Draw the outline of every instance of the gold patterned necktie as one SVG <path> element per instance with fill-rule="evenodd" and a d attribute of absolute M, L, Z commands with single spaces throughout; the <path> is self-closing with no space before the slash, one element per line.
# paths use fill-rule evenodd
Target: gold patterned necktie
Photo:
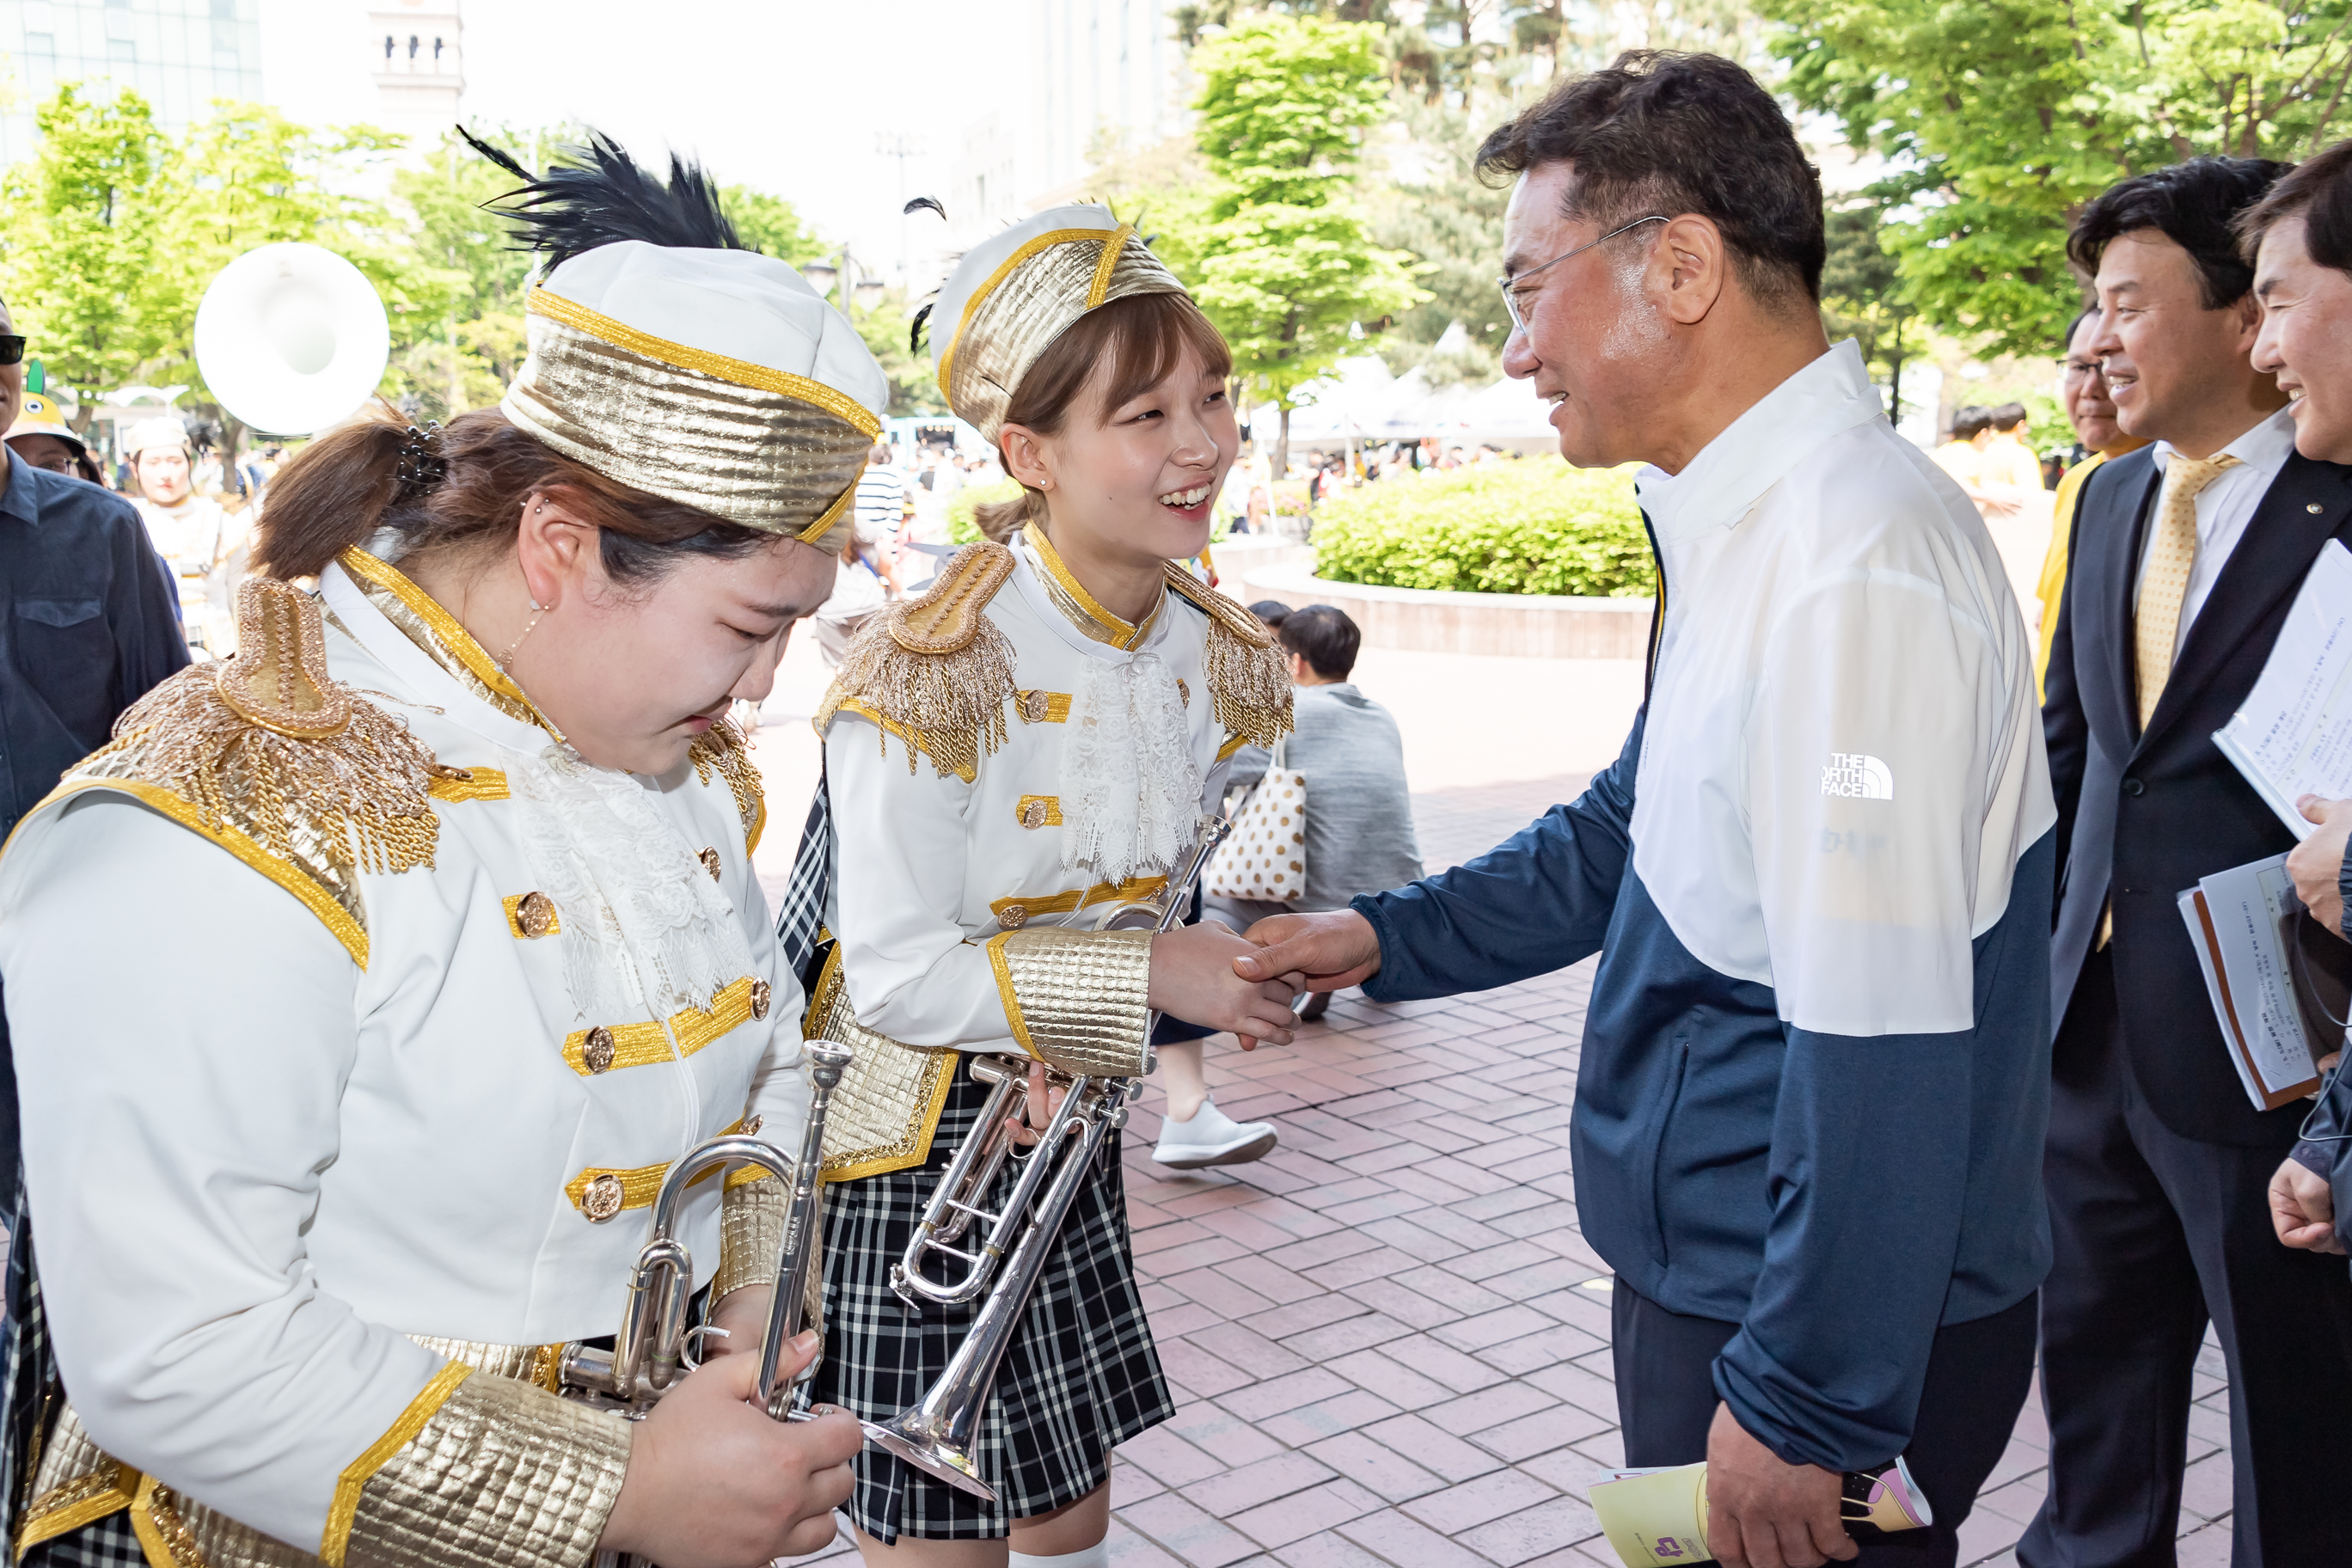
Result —
<path fill-rule="evenodd" d="M 2159 700 L 2172 667 L 2183 601 L 2198 543 L 2195 498 L 2222 473 L 2241 461 L 2226 454 L 2205 459 L 2189 459 L 2172 453 L 2167 465 L 2155 531 L 2151 539 L 2136 614 L 2135 649 L 2139 725 L 2143 732 Z"/>

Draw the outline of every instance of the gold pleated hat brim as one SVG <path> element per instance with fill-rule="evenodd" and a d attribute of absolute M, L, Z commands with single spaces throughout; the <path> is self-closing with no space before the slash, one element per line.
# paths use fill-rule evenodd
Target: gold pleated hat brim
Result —
<path fill-rule="evenodd" d="M 757 531 L 796 537 L 821 549 L 835 550 L 850 521 L 856 485 L 882 424 L 877 416 L 845 394 L 814 380 L 706 353 L 646 334 L 535 287 L 527 299 L 529 358 L 499 405 L 509 419 L 557 451 L 609 479 Z"/>
<path fill-rule="evenodd" d="M 1088 311 L 1118 299 L 1141 294 L 1185 292 L 1182 285 L 1129 225 L 1115 229 L 1073 228 L 1050 231 L 1024 243 L 970 299 L 939 367 L 938 381 L 953 412 L 995 442 L 1019 385 L 1048 347 Z"/>

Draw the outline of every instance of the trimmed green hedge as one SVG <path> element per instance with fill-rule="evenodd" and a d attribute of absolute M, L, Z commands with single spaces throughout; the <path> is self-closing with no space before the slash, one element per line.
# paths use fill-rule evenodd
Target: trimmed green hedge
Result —
<path fill-rule="evenodd" d="M 1649 596 L 1654 592 L 1653 565 L 1634 495 L 1632 468 L 1581 471 L 1549 456 L 1380 480 L 1324 502 L 1313 530 L 1318 575 L 1333 580 L 1406 588 L 1586 596 Z"/>

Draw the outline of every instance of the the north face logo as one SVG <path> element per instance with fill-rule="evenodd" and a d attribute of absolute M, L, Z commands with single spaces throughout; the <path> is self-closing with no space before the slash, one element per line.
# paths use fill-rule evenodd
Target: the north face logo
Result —
<path fill-rule="evenodd" d="M 1868 754 L 1832 752 L 1822 773 L 1822 793 L 1828 796 L 1869 799 L 1891 799 L 1893 795 L 1892 773 L 1885 763 Z"/>

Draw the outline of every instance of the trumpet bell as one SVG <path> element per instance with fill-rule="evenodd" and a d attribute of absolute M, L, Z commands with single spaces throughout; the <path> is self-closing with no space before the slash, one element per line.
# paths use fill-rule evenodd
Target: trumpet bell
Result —
<path fill-rule="evenodd" d="M 194 333 L 195 357 L 207 386 L 224 409 L 257 431 L 280 436 L 305 437 L 347 419 L 378 389 L 390 356 L 389 319 L 373 287 L 355 265 L 324 247 L 306 243 L 276 243 L 247 250 L 214 277 L 198 308 Z"/>
<path fill-rule="evenodd" d="M 919 1406 L 881 1426 L 867 1424 L 864 1429 L 870 1443 L 939 1480 L 992 1505 L 999 1500 L 995 1489 L 980 1476 L 976 1460 L 966 1451 L 956 1445 L 940 1422 Z"/>

